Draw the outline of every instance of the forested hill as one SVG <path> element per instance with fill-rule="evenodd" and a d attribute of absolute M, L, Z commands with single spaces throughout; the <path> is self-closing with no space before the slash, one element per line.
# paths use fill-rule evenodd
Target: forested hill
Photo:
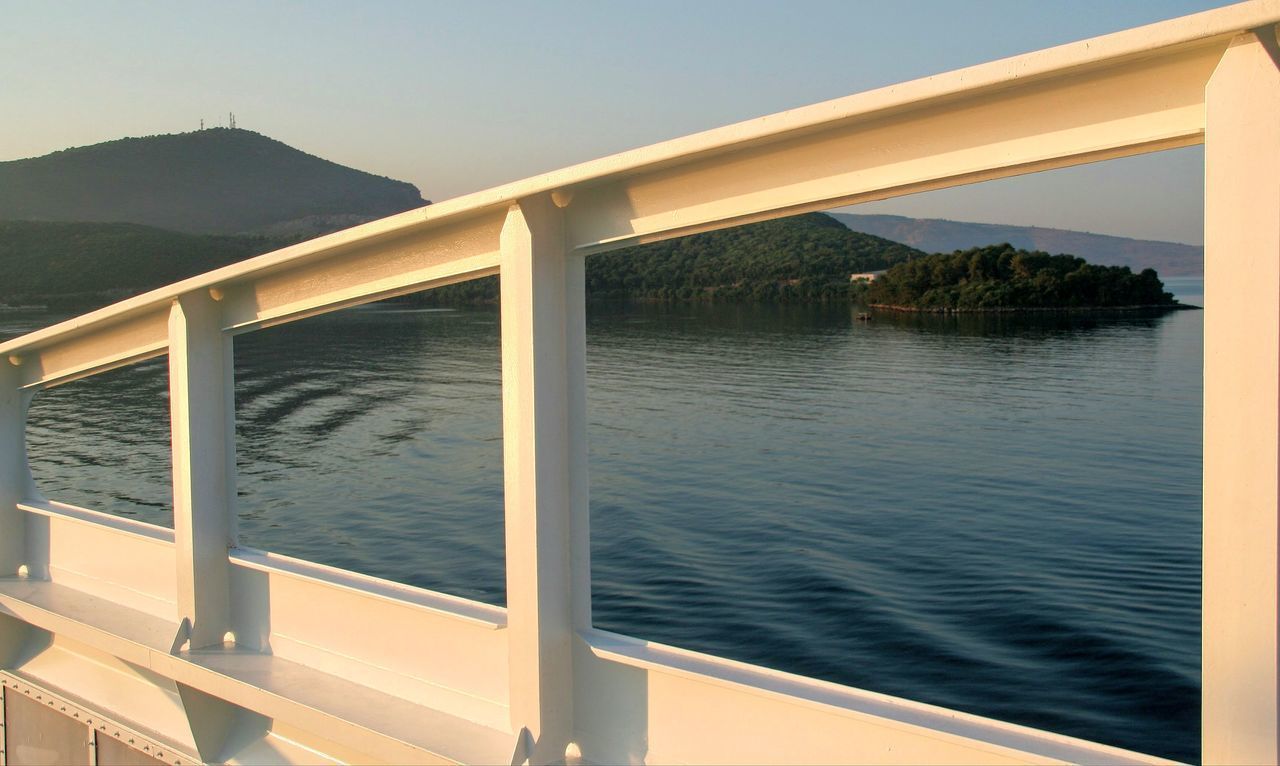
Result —
<path fill-rule="evenodd" d="M 824 214 L 810 214 L 629 248 L 587 258 L 587 293 L 594 299 L 769 301 L 848 300 L 852 273 L 882 269 L 924 254 L 907 246 L 852 231 Z M 194 235 L 129 224 L 21 222 L 0 222 L 0 304 L 92 308 L 284 246 L 295 240 L 257 236 Z M 417 297 L 427 303 L 496 302 L 499 296 L 496 277 L 440 288 Z"/>
<path fill-rule="evenodd" d="M 908 246 L 853 231 L 826 214 L 813 213 L 627 248 L 586 258 L 586 289 L 589 299 L 621 299 L 647 301 L 762 301 L 773 302 L 848 301 L 851 295 L 850 274 L 883 269 L 925 254 Z M 493 302 L 499 297 L 496 278 L 442 288 L 422 296 L 423 302 L 444 304 L 458 301 Z"/>
<path fill-rule="evenodd" d="M 1151 268 L 1135 274 L 1127 267 L 1093 265 L 1077 257 L 1019 250 L 1005 244 L 946 254 L 936 254 L 891 267 L 866 288 L 865 301 L 875 307 L 932 312 L 998 311 L 1028 309 L 1064 309 L 1180 307 Z"/>
<path fill-rule="evenodd" d="M 427 204 L 413 185 L 359 171 L 305 153 L 271 138 L 243 129 L 213 128 L 188 133 L 124 139 L 64 150 L 37 158 L 0 162 L 0 220 L 128 222 L 191 233 L 264 233 L 314 236 Z"/>
<path fill-rule="evenodd" d="M 287 241 L 251 236 L 191 235 L 132 224 L 30 222 L 0 222 L 0 305 L 43 305 L 81 309 L 97 307 L 283 246 Z"/>
<path fill-rule="evenodd" d="M 614 251 L 587 259 L 587 292 L 594 298 L 698 299 L 776 301 L 837 299 L 848 300 L 851 273 L 879 270 L 925 254 L 911 247 L 851 230 L 827 214 L 812 213 Z"/>

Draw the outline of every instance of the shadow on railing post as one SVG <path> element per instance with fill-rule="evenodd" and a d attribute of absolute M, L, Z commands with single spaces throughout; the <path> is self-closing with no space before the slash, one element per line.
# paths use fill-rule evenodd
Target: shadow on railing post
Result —
<path fill-rule="evenodd" d="M 28 484 L 25 442 L 25 418 L 29 396 L 19 388 L 18 366 L 23 360 L 14 354 L 11 358 L 0 358 L 0 577 L 16 576 L 19 567 L 25 563 L 25 516 L 16 506 Z"/>

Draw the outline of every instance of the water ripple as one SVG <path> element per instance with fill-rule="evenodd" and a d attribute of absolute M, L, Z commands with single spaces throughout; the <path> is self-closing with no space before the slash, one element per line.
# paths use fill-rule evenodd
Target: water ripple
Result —
<path fill-rule="evenodd" d="M 1201 315 L 1194 313 L 1103 320 L 891 317 L 860 324 L 847 307 L 593 307 L 588 338 L 594 610 L 597 625 L 625 633 L 1184 760 L 1198 758 L 1199 720 Z M 496 603 L 504 601 L 501 410 L 497 314 L 488 311 L 404 312 L 374 306 L 236 338 L 240 529 L 247 544 Z M 37 397 L 28 433 L 36 478 L 49 496 L 170 525 L 167 382 L 162 361 L 68 385 Z"/>

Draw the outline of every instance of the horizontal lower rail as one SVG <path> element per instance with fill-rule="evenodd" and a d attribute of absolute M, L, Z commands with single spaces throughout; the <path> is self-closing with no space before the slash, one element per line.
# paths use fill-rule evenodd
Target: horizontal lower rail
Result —
<path fill-rule="evenodd" d="M 0 668 L 30 682 L 73 691 L 89 705 L 150 726 L 206 761 L 300 761 L 309 752 L 333 762 L 553 762 L 579 752 L 586 761 L 721 763 L 1162 763 L 1157 758 L 594 630 L 591 626 L 586 448 L 584 254 L 845 202 L 866 200 L 1207 141 L 1219 167 L 1210 167 L 1210 264 L 1256 294 L 1255 314 L 1234 314 L 1206 331 L 1206 377 L 1241 395 L 1208 395 L 1220 427 L 1206 445 L 1206 486 L 1207 530 L 1230 531 L 1232 545 L 1206 546 L 1206 613 L 1220 615 L 1206 633 L 1206 690 L 1206 754 L 1243 753 L 1239 761 L 1276 762 L 1276 599 L 1242 602 L 1246 584 L 1275 593 L 1275 422 L 1275 361 L 1275 301 L 1276 263 L 1275 138 L 1280 0 L 1256 1 L 850 97 L 611 157 L 350 229 L 201 275 L 0 345 Z M 234 390 L 229 336 L 371 300 L 502 272 L 503 427 L 509 610 L 237 547 L 234 532 Z M 33 391 L 169 352 L 176 511 L 173 532 L 108 520 L 84 509 L 32 501 L 22 428 Z"/>
<path fill-rule="evenodd" d="M 642 721 L 630 717 L 643 710 L 643 733 L 651 762 L 719 762 L 764 763 L 801 758 L 807 762 L 911 763 L 920 752 L 945 763 L 1074 763 L 1155 764 L 1169 761 L 1102 745 L 592 629 L 578 636 L 587 655 L 579 682 L 594 708 L 584 713 L 577 737 L 586 759 L 608 760 L 637 746 L 628 733 Z M 146 670 L 157 682 L 189 687 L 235 707 L 344 742 L 361 742 L 366 754 L 390 761 L 427 762 L 435 755 L 451 762 L 489 763 L 511 759 L 518 740 L 505 726 L 477 722 L 458 711 L 391 694 L 309 664 L 239 647 L 192 652 L 180 649 L 181 626 L 53 583 L 12 578 L 0 581 L 0 614 L 29 625 L 27 641 L 2 658 L 20 677 L 56 683 L 60 669 L 83 662 L 82 673 L 106 656 Z M 370 632 L 395 629 L 393 624 L 369 620 L 361 627 Z M 749 719 L 758 735 L 744 738 L 739 727 Z M 597 718 L 613 719 L 613 725 L 593 726 Z M 49 646 L 60 647 L 56 660 L 47 656 Z M 165 742 L 181 741 L 179 734 L 168 732 Z M 845 748 L 852 741 L 859 742 L 856 754 Z"/>
<path fill-rule="evenodd" d="M 828 719 L 825 736 L 832 737 L 843 728 L 851 739 L 855 730 L 862 752 L 849 760 L 899 762 L 893 751 L 908 749 L 915 738 L 933 741 L 933 759 L 950 761 L 946 754 L 954 748 L 954 757 L 963 760 L 962 752 L 983 753 L 978 762 L 1050 762 L 1101 764 L 1171 764 L 1170 760 L 917 702 L 646 641 L 598 629 L 580 632 L 579 636 L 596 658 L 645 671 L 651 696 L 658 689 L 666 689 L 673 704 L 681 695 L 715 697 L 718 705 L 735 704 L 727 700 L 737 700 L 743 708 L 757 707 L 771 711 L 768 718 L 755 714 L 751 721 L 790 720 L 790 725 L 801 726 L 809 719 Z M 671 723 L 695 729 L 706 725 L 695 711 L 704 706 L 683 704 L 685 719 Z M 794 746 L 797 737 L 782 735 L 786 725 L 779 725 L 779 753 Z M 688 754 L 669 753 L 674 760 L 687 760 Z M 760 698 L 756 703 L 743 701 L 743 696 Z M 744 753 L 728 758 L 748 758 L 752 755 Z M 725 747 L 725 740 L 718 740 L 717 747 Z"/>

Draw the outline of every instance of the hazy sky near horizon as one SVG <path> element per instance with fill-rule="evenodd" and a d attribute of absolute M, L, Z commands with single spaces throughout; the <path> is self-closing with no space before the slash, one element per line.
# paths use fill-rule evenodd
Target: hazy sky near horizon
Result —
<path fill-rule="evenodd" d="M 0 162 L 128 136 L 182 132 L 225 123 L 230 111 L 244 127 L 342 164 L 414 183 L 436 201 L 635 147 L 869 89 L 1223 5 L 1201 0 L 1027 0 L 858 2 L 722 0 L 496 3 L 307 0 L 303 2 L 40 2 L 0 0 Z M 1203 155 L 1198 147 L 859 206 L 858 211 L 1081 229 L 1111 234 L 1198 243 L 1202 241 Z"/>

